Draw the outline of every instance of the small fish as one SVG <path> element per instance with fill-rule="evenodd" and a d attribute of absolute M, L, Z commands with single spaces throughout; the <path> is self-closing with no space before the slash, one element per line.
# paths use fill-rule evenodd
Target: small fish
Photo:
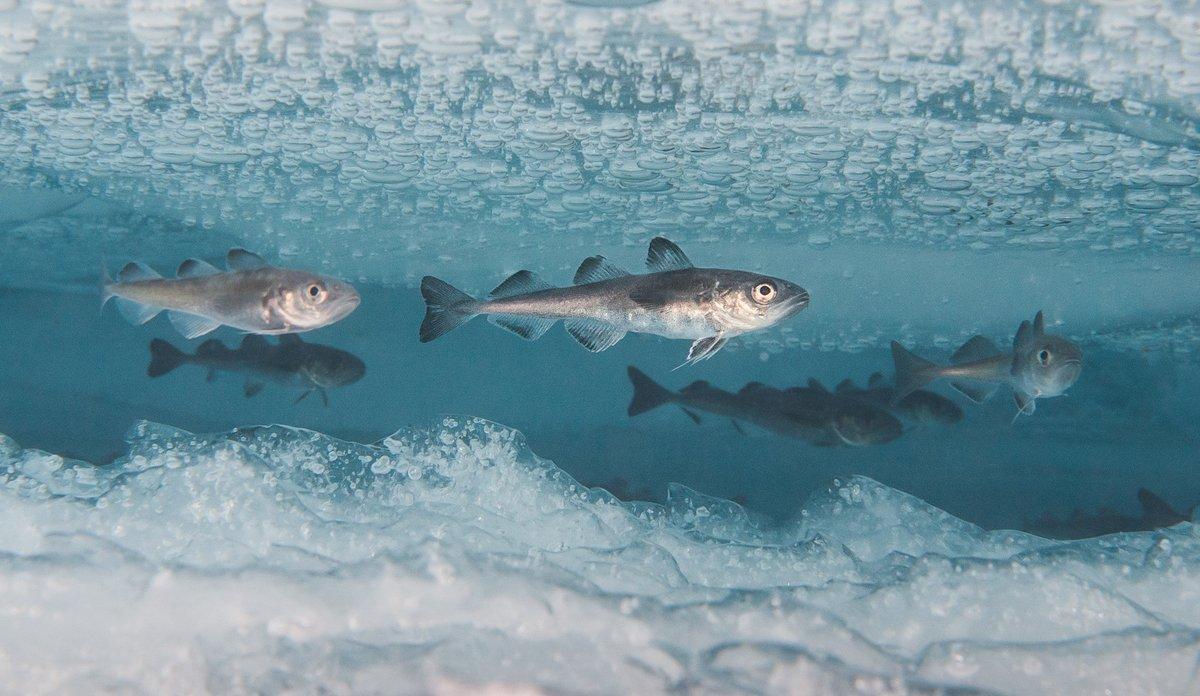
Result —
<path fill-rule="evenodd" d="M 884 410 L 849 400 L 843 400 L 828 392 L 815 393 L 779 390 L 753 381 L 735 394 L 715 387 L 705 381 L 697 381 L 676 392 L 671 392 L 631 365 L 627 371 L 635 391 L 627 412 L 632 417 L 666 404 L 677 404 L 697 425 L 702 421 L 696 410 L 731 419 L 738 432 L 744 432 L 738 422 L 750 423 L 778 435 L 800 439 L 816 446 L 863 446 L 880 444 L 893 440 L 902 434 L 901 424 Z"/>
<path fill-rule="evenodd" d="M 249 375 L 243 391 L 248 399 L 260 392 L 265 381 L 304 391 L 294 402 L 298 403 L 315 390 L 328 406 L 327 390 L 357 382 L 365 373 L 365 364 L 357 357 L 345 351 L 327 346 L 305 342 L 297 335 L 287 334 L 280 337 L 277 345 L 260 336 L 251 334 L 244 337 L 238 349 L 230 349 L 218 340 L 211 339 L 202 343 L 191 356 L 158 337 L 150 342 L 151 359 L 146 373 L 152 378 L 164 375 L 184 364 L 193 364 L 208 368 L 208 381 L 214 380 L 216 371 L 241 373 Z"/>
<path fill-rule="evenodd" d="M 1082 352 L 1077 345 L 1062 337 L 1045 333 L 1043 312 L 1039 311 L 1033 322 L 1023 321 L 1015 335 L 1012 353 L 1001 352 L 989 339 L 982 336 L 974 336 L 954 353 L 949 366 L 940 366 L 916 356 L 894 340 L 891 345 L 895 369 L 896 390 L 891 403 L 897 403 L 919 388 L 939 378 L 952 379 L 951 386 L 975 402 L 981 403 L 991 396 L 1001 383 L 1011 387 L 1018 415 L 1035 413 L 1035 399 L 1059 396 L 1078 379 L 1082 365 Z"/>
<path fill-rule="evenodd" d="M 360 304 L 360 297 L 353 287 L 341 281 L 313 273 L 270 266 L 262 258 L 243 249 L 235 248 L 227 253 L 227 271 L 221 271 L 200 259 L 187 259 L 179 267 L 175 279 L 164 278 L 146 266 L 137 262 L 126 264 L 114 283 L 104 268 L 102 279 L 102 307 L 112 298 L 125 318 L 136 324 L 144 324 L 165 309 L 176 330 L 189 339 L 196 338 L 225 325 L 254 334 L 283 334 L 307 331 L 337 322 L 352 312 Z"/>
<path fill-rule="evenodd" d="M 421 291 L 428 307 L 419 333 L 421 342 L 430 342 L 478 315 L 487 315 L 491 322 L 530 340 L 540 337 L 558 320 L 563 320 L 570 335 L 591 352 L 602 351 L 616 344 L 628 332 L 648 333 L 671 338 L 693 339 L 685 364 L 695 363 L 715 355 L 731 337 L 768 327 L 803 310 L 809 303 L 809 292 L 788 281 L 744 271 L 696 268 L 676 244 L 660 237 L 651 241 L 647 258 L 649 273 L 633 275 L 596 255 L 585 260 L 577 270 L 572 287 L 554 288 L 527 270 L 518 271 L 493 290 L 488 300 L 478 300 L 432 276 L 423 277 Z"/>
<path fill-rule="evenodd" d="M 921 389 L 912 392 L 892 405 L 895 389 L 885 384 L 882 374 L 876 372 L 869 377 L 867 389 L 860 388 L 848 379 L 838 384 L 834 391 L 838 394 L 858 399 L 882 408 L 888 408 L 908 420 L 920 424 L 936 424 L 949 425 L 960 422 L 964 415 L 962 409 L 951 400 L 933 392 Z"/>

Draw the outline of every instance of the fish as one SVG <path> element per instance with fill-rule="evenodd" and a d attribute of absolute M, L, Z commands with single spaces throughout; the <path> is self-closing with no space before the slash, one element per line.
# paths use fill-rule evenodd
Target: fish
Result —
<path fill-rule="evenodd" d="M 244 386 L 244 394 L 248 399 L 259 393 L 267 382 L 303 390 L 294 403 L 298 403 L 314 392 L 319 394 L 324 404 L 328 406 L 327 390 L 352 384 L 364 377 L 366 369 L 362 360 L 349 352 L 328 346 L 303 341 L 297 334 L 280 335 L 278 344 L 272 344 L 262 336 L 250 333 L 235 350 L 214 339 L 205 340 L 190 356 L 165 340 L 154 338 L 149 345 L 151 357 L 146 374 L 152 378 L 168 374 L 184 364 L 198 365 L 208 370 L 207 380 L 212 381 L 218 371 L 240 373 L 248 376 Z"/>
<path fill-rule="evenodd" d="M 886 383 L 882 374 L 877 372 L 869 376 L 867 388 L 858 387 L 851 379 L 842 380 L 835 388 L 835 393 L 860 400 L 892 411 L 903 418 L 920 425 L 936 424 L 951 425 L 960 422 L 964 416 L 963 410 L 952 400 L 931 391 L 920 389 L 912 392 L 892 405 L 895 389 Z"/>
<path fill-rule="evenodd" d="M 1102 508 L 1091 514 L 1077 509 L 1064 519 L 1045 514 L 1033 522 L 1024 524 L 1026 530 L 1039 536 L 1061 539 L 1081 539 L 1126 532 L 1141 532 L 1167 528 L 1193 519 L 1196 509 L 1195 505 L 1187 512 L 1177 511 L 1157 495 L 1146 488 L 1139 488 L 1137 495 L 1141 509 L 1138 517 L 1125 515 L 1108 508 Z"/>
<path fill-rule="evenodd" d="M 630 332 L 693 340 L 684 365 L 711 358 L 734 336 L 767 328 L 800 312 L 809 305 L 809 294 L 804 288 L 783 279 L 737 270 L 696 268 L 677 245 L 660 236 L 651 241 L 647 256 L 648 273 L 634 275 L 599 256 L 591 256 L 580 264 L 571 287 L 553 287 L 528 270 L 519 270 L 494 289 L 486 300 L 477 299 L 430 275 L 423 278 L 420 289 L 427 306 L 420 330 L 421 343 L 433 341 L 477 316 L 486 315 L 489 321 L 530 341 L 538 338 L 560 319 L 571 336 L 592 353 L 609 349 Z"/>
<path fill-rule="evenodd" d="M 226 256 L 227 270 L 222 271 L 202 260 L 193 258 L 180 263 L 175 278 L 164 278 L 142 263 L 130 262 L 119 272 L 115 281 L 102 269 L 102 307 L 112 300 L 127 319 L 136 324 L 144 324 L 165 310 L 172 324 L 184 337 L 191 339 L 207 334 L 223 325 L 254 334 L 278 335 L 313 330 L 339 321 L 359 307 L 360 296 L 352 286 L 340 280 L 309 272 L 271 266 L 259 256 L 240 248 L 232 248 Z"/>
<path fill-rule="evenodd" d="M 730 419 L 737 431 L 744 434 L 740 422 L 749 423 L 777 435 L 803 440 L 815 446 L 831 447 L 842 446 L 858 447 L 879 444 L 893 440 L 902 434 L 901 424 L 884 410 L 848 400 L 842 400 L 827 391 L 820 393 L 799 393 L 788 390 L 781 390 L 756 382 L 749 383 L 736 393 L 720 389 L 705 381 L 695 381 L 675 393 L 658 384 L 634 366 L 628 366 L 627 372 L 635 391 L 627 410 L 629 416 L 633 417 L 667 404 L 675 404 L 698 425 L 702 422 L 699 411 Z"/>
<path fill-rule="evenodd" d="M 806 387 L 792 387 L 785 390 L 779 390 L 755 383 L 743 388 L 742 392 L 760 401 L 767 401 L 784 410 L 790 417 L 821 425 L 826 435 L 823 440 L 814 444 L 826 446 L 840 446 L 860 447 L 887 444 L 903 435 L 903 425 L 887 409 L 831 392 L 815 379 L 810 378 Z"/>
<path fill-rule="evenodd" d="M 895 372 L 895 391 L 891 403 L 896 404 L 918 389 L 939 378 L 952 379 L 950 386 L 977 403 L 985 402 L 1002 383 L 1010 387 L 1017 410 L 1016 416 L 1034 414 L 1037 399 L 1060 396 L 1079 378 L 1082 368 L 1082 351 L 1076 344 L 1063 337 L 1045 333 L 1044 313 L 1039 310 L 1033 321 L 1023 321 L 1014 336 L 1012 352 L 1003 352 L 988 338 L 977 335 L 968 340 L 953 354 L 950 365 L 941 366 L 913 354 L 896 341 L 891 343 Z"/>

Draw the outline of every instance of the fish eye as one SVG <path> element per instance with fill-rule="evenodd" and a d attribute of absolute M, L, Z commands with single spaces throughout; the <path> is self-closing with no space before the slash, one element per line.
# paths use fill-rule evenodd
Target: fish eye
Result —
<path fill-rule="evenodd" d="M 307 289 L 307 293 L 310 298 L 314 300 L 319 300 L 324 293 L 324 289 L 319 284 L 310 284 Z"/>
<path fill-rule="evenodd" d="M 1044 349 L 1039 352 L 1037 356 L 1039 361 L 1041 365 L 1046 366 L 1049 364 L 1051 356 L 1050 352 Z"/>
<path fill-rule="evenodd" d="M 758 302 L 763 303 L 770 302 L 775 296 L 777 291 L 774 285 L 768 282 L 762 282 L 755 286 L 752 293 L 754 299 Z"/>

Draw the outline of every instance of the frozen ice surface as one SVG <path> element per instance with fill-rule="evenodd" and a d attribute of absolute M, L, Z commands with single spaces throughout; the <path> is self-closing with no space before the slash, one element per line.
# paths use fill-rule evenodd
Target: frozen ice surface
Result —
<path fill-rule="evenodd" d="M 923 693 L 954 685 L 1013 694 L 1196 693 L 1200 642 L 1200 541 L 1192 524 L 1064 544 L 1014 532 L 986 532 L 866 477 L 836 482 L 804 503 L 794 525 L 766 528 L 735 504 L 674 487 L 667 506 L 621 503 L 602 491 L 585 488 L 528 450 L 520 434 L 483 420 L 447 418 L 367 447 L 280 425 L 200 436 L 146 422 L 132 428 L 128 456 L 99 468 L 0 441 L 0 614 L 0 672 L 14 692 L 91 692 L 98 687 L 174 693 L 202 691 L 453 692 L 486 686 L 534 692 L 656 693 L 684 688 L 698 693 Z"/>

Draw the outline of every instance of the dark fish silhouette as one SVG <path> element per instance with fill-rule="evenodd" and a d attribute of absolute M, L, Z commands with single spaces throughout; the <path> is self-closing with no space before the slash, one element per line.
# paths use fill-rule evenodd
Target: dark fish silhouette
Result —
<path fill-rule="evenodd" d="M 895 389 L 886 383 L 879 372 L 870 375 L 867 388 L 861 388 L 848 379 L 839 383 L 835 389 L 836 394 L 861 400 L 879 407 L 889 409 L 901 417 L 918 424 L 940 424 L 947 425 L 960 422 L 964 415 L 962 409 L 951 400 L 933 392 L 925 390 L 916 390 L 894 403 Z"/>
<path fill-rule="evenodd" d="M 1128 516 L 1109 509 L 1101 509 L 1091 514 L 1077 509 L 1066 518 L 1056 518 L 1047 514 L 1024 526 L 1028 532 L 1044 537 L 1063 539 L 1078 539 L 1127 532 L 1152 531 L 1191 521 L 1195 510 L 1195 506 L 1187 513 L 1178 512 L 1154 493 L 1145 488 L 1139 488 L 1137 495 L 1142 513 L 1137 517 Z"/>
<path fill-rule="evenodd" d="M 305 342 L 297 335 L 281 336 L 277 345 L 260 336 L 247 334 L 237 349 L 230 349 L 216 339 L 203 342 L 192 355 L 186 354 L 166 341 L 156 338 L 150 342 L 151 360 L 146 373 L 151 377 L 163 376 L 184 364 L 193 364 L 207 368 L 210 382 L 218 371 L 241 373 L 247 376 L 244 388 L 245 395 L 250 398 L 261 391 L 265 381 L 304 391 L 295 401 L 301 401 L 314 391 L 318 392 L 324 404 L 328 405 L 327 390 L 357 382 L 365 373 L 365 364 L 357 357 L 345 351 L 327 346 Z"/>
<path fill-rule="evenodd" d="M 627 412 L 632 417 L 666 404 L 677 404 L 696 424 L 702 421 L 696 410 L 729 418 L 741 432 L 740 422 L 752 424 L 779 435 L 801 439 L 817 446 L 863 446 L 880 444 L 896 439 L 902 432 L 901 424 L 884 410 L 855 400 L 841 398 L 825 390 L 802 389 L 780 390 L 753 381 L 737 393 L 721 390 L 704 381 L 694 382 L 675 393 L 656 383 L 635 367 L 629 366 L 628 373 L 635 391 Z"/>

